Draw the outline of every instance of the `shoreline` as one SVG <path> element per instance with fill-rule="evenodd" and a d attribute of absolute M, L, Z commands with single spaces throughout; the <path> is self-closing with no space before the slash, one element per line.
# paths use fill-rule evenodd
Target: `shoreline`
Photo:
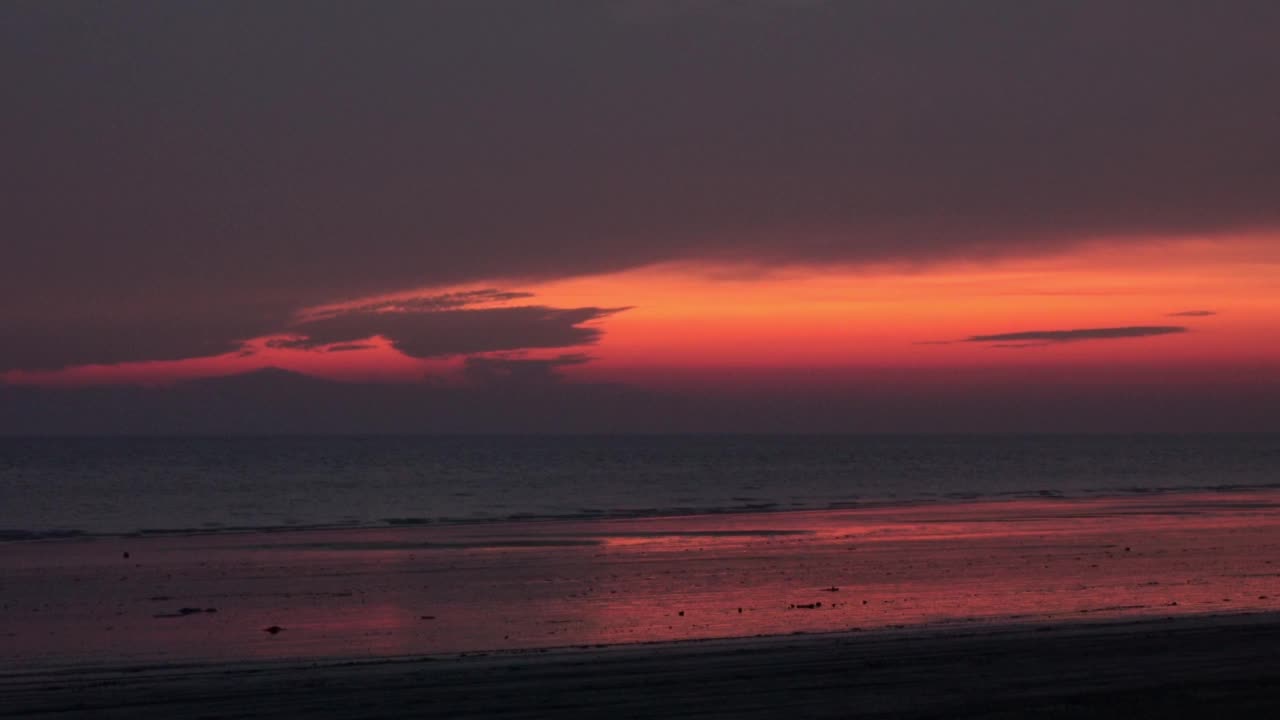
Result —
<path fill-rule="evenodd" d="M 226 526 L 183 528 L 143 528 L 126 531 L 93 531 L 71 528 L 36 530 L 0 527 L 0 547 L 10 544 L 244 535 L 466 527 L 474 526 L 604 522 L 638 520 L 672 520 L 761 515 L 765 516 L 862 510 L 886 510 L 941 506 L 978 505 L 1034 501 L 1084 502 L 1201 495 L 1212 497 L 1232 494 L 1253 495 L 1275 494 L 1280 499 L 1280 483 L 1265 483 L 1186 487 L 1163 487 L 1101 488 L 1067 492 L 1048 490 L 1012 491 L 989 494 L 967 493 L 930 494 L 907 499 L 887 498 L 854 499 L 829 503 L 823 506 L 783 507 L 774 502 L 727 507 L 674 508 L 603 511 L 598 513 L 552 514 L 517 513 L 501 517 L 453 518 L 402 517 L 368 521 L 250 526 Z"/>
<path fill-rule="evenodd" d="M 198 713 L 228 717 L 312 717 L 342 719 L 411 714 L 418 717 L 592 717 L 603 711 L 631 716 L 734 717 L 837 717 L 858 716 L 1002 718 L 1048 713 L 1050 717 L 1123 717 L 1138 707 L 1179 717 L 1220 716 L 1280 708 L 1280 694 L 1272 690 L 1280 676 L 1280 612 L 1063 623 L 1002 624 L 979 628 L 909 629 L 687 641 L 531 651 L 332 662 L 273 661 L 161 666 L 84 673 L 0 674 L 0 716 L 176 718 Z"/>

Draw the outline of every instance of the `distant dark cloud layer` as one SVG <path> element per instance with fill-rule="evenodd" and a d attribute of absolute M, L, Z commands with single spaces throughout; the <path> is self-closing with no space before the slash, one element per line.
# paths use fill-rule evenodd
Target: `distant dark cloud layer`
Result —
<path fill-rule="evenodd" d="M 0 3 L 0 88 L 11 111 L 0 114 L 0 369 L 199 355 L 235 349 L 242 338 L 281 329 L 300 306 L 425 285 L 607 271 L 655 261 L 696 258 L 775 262 L 910 260 L 1036 253 L 1098 236 L 1210 232 L 1280 225 L 1280 92 L 1280 2 L 1101 0 L 641 2 L 633 0 L 379 2 L 14 2 Z M 417 353 L 436 352 L 422 336 L 385 318 L 364 317 Z M 307 331 L 339 342 L 355 339 L 347 320 L 312 325 Z M 530 316 L 536 334 L 592 314 Z M 438 315 L 431 322 L 517 322 L 497 315 Z"/>
<path fill-rule="evenodd" d="M 0 386 L 0 435 L 134 433 L 144 434 L 493 432 L 654 433 L 689 432 L 1028 432 L 1280 431 L 1280 385 L 1233 373 L 1227 376 L 1173 375 L 1152 380 L 1146 370 L 1118 385 L 1113 370 L 1046 368 L 1027 376 L 969 368 L 941 374 L 905 369 L 877 372 L 860 388 L 815 388 L 808 391 L 682 392 L 641 391 L 623 386 L 580 383 L 554 384 L 554 370 L 585 359 L 569 355 L 547 361 L 476 359 L 467 363 L 470 383 L 464 386 L 362 384 L 333 382 L 276 370 L 188 382 L 166 388 L 98 387 L 76 390 Z"/>
<path fill-rule="evenodd" d="M 534 358 L 470 357 L 464 362 L 464 375 L 473 385 L 484 388 L 503 388 L 524 389 L 552 385 L 560 380 L 559 370 L 565 367 L 584 364 L 592 360 L 587 354 L 572 353 L 544 359 Z"/>

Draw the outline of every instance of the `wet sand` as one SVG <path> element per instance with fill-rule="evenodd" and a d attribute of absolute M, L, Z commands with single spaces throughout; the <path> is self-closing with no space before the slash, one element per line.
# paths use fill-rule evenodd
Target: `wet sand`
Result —
<path fill-rule="evenodd" d="M 1072 500 L 1046 499 L 632 520 L 541 522 L 0 543 L 0 670 L 269 659 L 381 658 L 433 654 L 952 624 L 1056 621 L 1280 610 L 1280 492 L 1253 492 Z"/>
<path fill-rule="evenodd" d="M 341 718 L 346 697 L 356 709 L 421 701 L 426 687 L 456 709 L 439 716 L 520 715 L 514 704 L 491 705 L 503 692 L 527 696 L 587 715 L 594 694 L 641 714 L 655 692 L 691 715 L 733 707 L 751 716 L 733 697 L 760 692 L 759 702 L 797 704 L 811 691 L 820 711 L 851 691 L 860 705 L 914 712 L 920 692 L 967 703 L 965 692 L 1023 698 L 1026 688 L 1058 683 L 1065 694 L 1121 691 L 1145 675 L 1177 696 L 1203 671 L 1209 697 L 1270 670 L 1280 599 L 1280 493 L 1223 492 L 1070 500 L 1054 498 L 624 520 L 524 522 L 339 530 L 55 540 L 0 543 L 0 671 L 6 711 L 67 708 L 101 690 L 103 707 L 134 717 L 139 697 L 177 717 L 186 703 L 231 703 L 221 716 L 252 716 L 249 691 L 269 696 L 262 708 L 317 708 Z M 1244 687 L 1230 694 L 1265 702 L 1268 693 Z M 1131 673 L 1115 663 L 1137 651 Z M 1098 621 L 1126 623 L 1097 635 Z"/>

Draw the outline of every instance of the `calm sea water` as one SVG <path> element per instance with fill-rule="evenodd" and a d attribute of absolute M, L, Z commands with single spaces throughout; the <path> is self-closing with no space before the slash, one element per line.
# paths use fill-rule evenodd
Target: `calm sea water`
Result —
<path fill-rule="evenodd" d="M 1280 487 L 1280 435 L 1203 435 L 1199 436 L 965 436 L 328 437 L 141 439 L 0 439 L 0 540 L 74 533 L 96 534 L 336 525 L 376 525 L 495 520 L 534 517 L 585 517 L 828 508 L 867 502 L 963 499 L 1041 494 L 1065 496 L 1247 487 Z"/>

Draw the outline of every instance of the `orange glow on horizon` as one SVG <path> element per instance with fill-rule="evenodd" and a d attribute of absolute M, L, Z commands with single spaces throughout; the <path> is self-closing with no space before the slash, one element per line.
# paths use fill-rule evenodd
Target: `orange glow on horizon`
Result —
<path fill-rule="evenodd" d="M 594 361 L 564 372 L 581 379 L 662 384 L 701 383 L 718 368 L 734 368 L 784 380 L 788 374 L 802 382 L 806 371 L 821 370 L 825 379 L 871 368 L 938 370 L 949 368 L 1136 368 L 1191 369 L 1280 367 L 1280 333 L 1275 332 L 1275 318 L 1280 316 L 1280 241 L 1268 235 L 1121 246 L 1100 244 L 1057 256 L 925 266 L 735 268 L 702 264 L 657 265 L 617 273 L 531 283 L 497 281 L 353 300 L 299 310 L 300 317 L 382 299 L 472 290 L 488 286 L 533 293 L 531 298 L 486 303 L 475 308 L 530 304 L 558 307 L 630 307 L 595 323 L 605 332 L 595 346 L 497 354 L 518 357 L 550 357 L 567 352 L 588 352 Z M 51 372 L 10 372 L 7 382 L 58 385 L 117 383 L 161 384 L 186 379 L 239 373 L 274 366 L 336 380 L 414 382 L 429 376 L 444 382 L 458 381 L 461 357 L 418 359 L 399 353 L 386 338 L 371 339 L 369 348 L 339 352 L 274 348 L 262 337 L 250 342 L 251 353 L 175 361 L 80 367 Z M 1053 343 L 1034 347 L 995 347 L 998 343 L 964 342 L 970 336 L 1037 330 L 1168 325 L 1185 326 L 1189 332 L 1154 337 Z M 1214 312 L 1207 316 L 1172 316 L 1193 309 Z"/>
<path fill-rule="evenodd" d="M 1186 243 L 1123 250 L 1103 247 L 1055 258 L 969 265 L 950 265 L 914 271 L 894 268 L 826 270 L 791 268 L 756 278 L 708 279 L 708 267 L 653 267 L 610 276 L 567 280 L 534 287 L 540 301 L 556 305 L 630 303 L 636 308 L 608 319 L 608 332 L 591 353 L 598 359 L 582 371 L 600 377 L 625 368 L 917 368 L 1049 366 L 1143 366 L 1182 367 L 1273 364 L 1280 359 L 1280 334 L 1273 331 L 1280 308 L 1280 254 L 1271 240 L 1243 239 L 1232 242 Z M 1037 330 L 1164 325 L 1186 326 L 1185 334 L 1119 340 L 1064 342 L 1039 347 L 1011 348 L 961 341 L 975 335 Z M 1171 317 L 1171 313 L 1212 309 L 1212 317 Z"/>

